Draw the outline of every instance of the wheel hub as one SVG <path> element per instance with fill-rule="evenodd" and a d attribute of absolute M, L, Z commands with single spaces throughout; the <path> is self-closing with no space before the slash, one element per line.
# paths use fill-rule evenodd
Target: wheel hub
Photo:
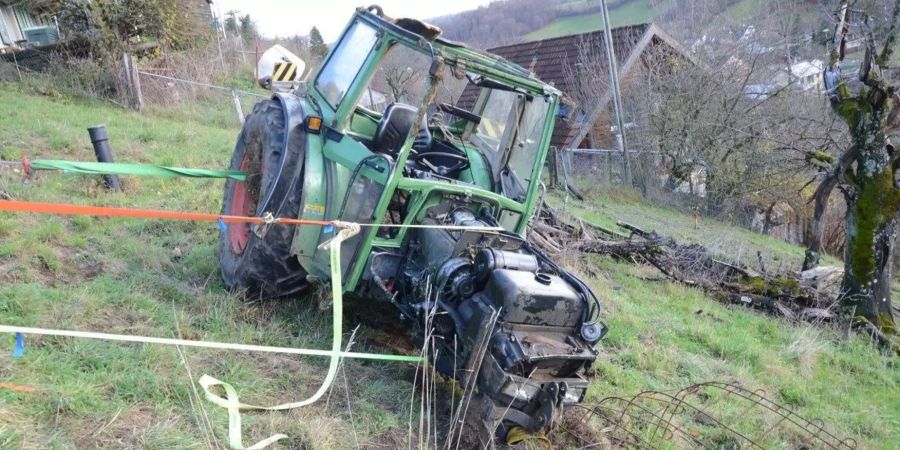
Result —
<path fill-rule="evenodd" d="M 246 182 L 233 182 L 233 190 L 231 202 L 229 209 L 229 214 L 236 216 L 248 216 L 252 214 L 252 211 L 257 201 L 251 193 L 247 185 L 250 179 L 249 175 Z M 251 237 L 251 226 L 247 223 L 232 223 L 228 225 L 228 230 L 231 246 L 231 251 L 235 254 L 239 255 L 243 253 L 247 246 Z M 245 155 L 240 166 L 241 171 L 247 172 L 250 166 L 249 160 L 249 156 Z"/>

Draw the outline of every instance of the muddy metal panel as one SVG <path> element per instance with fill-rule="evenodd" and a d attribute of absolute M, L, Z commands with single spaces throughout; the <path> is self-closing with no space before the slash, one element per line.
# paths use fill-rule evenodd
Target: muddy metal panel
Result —
<path fill-rule="evenodd" d="M 306 153 L 300 214 L 300 219 L 321 220 L 326 219 L 326 207 L 328 195 L 328 188 L 325 178 L 325 162 L 322 150 L 322 135 L 307 133 L 308 149 Z M 313 263 L 314 256 L 322 236 L 323 227 L 311 225 L 297 227 L 291 249 L 291 253 L 296 255 L 301 265 L 312 275 L 322 277 L 330 276 L 328 270 L 319 270 Z"/>
<path fill-rule="evenodd" d="M 552 326 L 575 326 L 581 322 L 586 304 L 573 289 L 563 280 L 557 276 L 540 273 L 534 273 L 516 270 L 506 270 L 500 269 L 492 272 L 486 288 L 487 295 L 502 312 L 502 319 L 506 322 L 522 324 Z"/>

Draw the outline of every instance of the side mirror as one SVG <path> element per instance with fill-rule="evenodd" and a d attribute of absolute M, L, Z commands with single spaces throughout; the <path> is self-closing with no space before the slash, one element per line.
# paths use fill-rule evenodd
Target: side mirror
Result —
<path fill-rule="evenodd" d="M 306 68 L 305 62 L 301 59 L 286 49 L 279 45 L 275 45 L 262 54 L 257 66 L 257 81 L 259 85 L 265 89 L 270 89 L 277 92 L 284 92 L 292 90 L 298 86 Z"/>

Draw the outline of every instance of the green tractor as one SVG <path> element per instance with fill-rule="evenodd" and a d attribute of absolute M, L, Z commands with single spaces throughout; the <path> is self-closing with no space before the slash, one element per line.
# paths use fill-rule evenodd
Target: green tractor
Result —
<path fill-rule="evenodd" d="M 246 120 L 233 155 L 230 168 L 248 172 L 247 182 L 227 181 L 222 214 L 284 217 L 369 224 L 341 247 L 342 291 L 362 302 L 380 302 L 393 308 L 415 342 L 433 341 L 432 364 L 442 376 L 462 381 L 483 401 L 478 416 L 492 433 L 502 437 L 517 426 L 529 432 L 542 432 L 553 426 L 567 406 L 582 402 L 589 384 L 584 375 L 599 354 L 595 347 L 607 330 L 599 320 L 600 302 L 584 282 L 560 267 L 526 240 L 525 231 L 542 191 L 540 179 L 560 105 L 560 93 L 516 64 L 439 37 L 440 29 L 417 20 L 387 18 L 378 6 L 358 10 L 315 74 L 299 82 L 303 64 L 290 55 L 263 68 L 260 82 L 276 91 L 272 98 L 257 105 Z M 336 235 L 335 227 L 230 224 L 220 232 L 220 267 L 227 287 L 257 299 L 296 295 L 315 283 L 330 282 L 329 253 L 318 246 Z M 420 74 L 421 96 L 408 104 L 397 101 L 383 105 L 386 96 L 373 94 L 372 81 L 399 60 L 407 74 Z M 450 82 L 466 87 L 456 102 L 438 100 Z"/>

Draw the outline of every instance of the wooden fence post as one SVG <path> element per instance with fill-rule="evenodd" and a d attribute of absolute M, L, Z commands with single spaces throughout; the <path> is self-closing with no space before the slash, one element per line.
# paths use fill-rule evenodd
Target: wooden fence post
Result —
<path fill-rule="evenodd" d="M 131 58 L 132 79 L 132 83 L 134 87 L 135 95 L 135 104 L 136 110 L 140 112 L 144 109 L 144 100 L 141 85 L 140 76 L 138 68 L 134 63 L 133 58 L 129 55 L 130 60 Z"/>
<path fill-rule="evenodd" d="M 17 74 L 19 83 L 20 81 L 21 83 L 23 79 L 22 76 L 16 53 L 17 52 L 13 51 L 12 54 L 13 59 Z"/>
<path fill-rule="evenodd" d="M 134 63 L 134 58 L 130 55 L 127 56 L 131 61 L 131 78 L 131 83 L 134 87 L 134 93 L 135 107 L 139 112 L 144 110 L 144 92 L 141 88 L 141 75 L 137 67 Z"/>
<path fill-rule="evenodd" d="M 122 71 L 122 79 L 125 85 L 126 89 L 126 104 L 130 105 L 131 101 L 131 98 L 133 98 L 133 89 L 131 75 L 131 71 L 129 65 L 129 58 L 127 53 L 123 53 L 122 64 L 123 62 Z"/>
<path fill-rule="evenodd" d="M 144 107 L 144 103 L 138 70 L 134 63 L 133 57 L 127 53 L 123 53 L 123 76 L 128 92 L 128 100 L 129 106 L 137 111 L 142 111 Z"/>

